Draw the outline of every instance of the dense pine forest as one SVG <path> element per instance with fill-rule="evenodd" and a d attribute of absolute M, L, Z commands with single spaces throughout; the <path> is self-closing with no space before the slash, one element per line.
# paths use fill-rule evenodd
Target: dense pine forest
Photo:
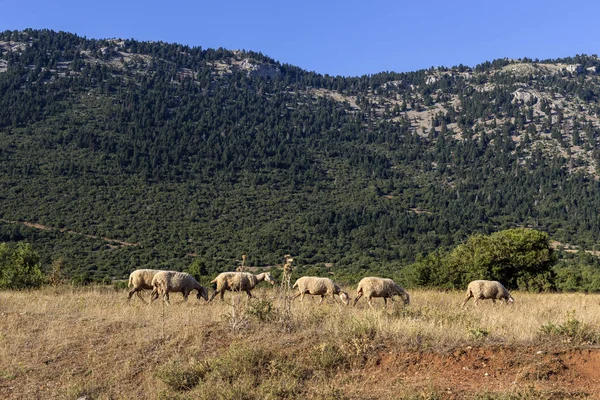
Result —
<path fill-rule="evenodd" d="M 306 273 L 331 273 L 348 282 L 366 274 L 383 274 L 421 285 L 442 285 L 428 267 L 475 238 L 495 238 L 496 233 L 517 228 L 532 228 L 557 250 L 544 263 L 555 287 L 571 290 L 600 290 L 600 264 L 593 252 L 600 249 L 600 59 L 594 54 L 554 60 L 500 59 L 470 67 L 463 65 L 404 73 L 386 72 L 360 77 L 323 76 L 272 59 L 258 52 L 195 48 L 177 44 L 115 39 L 96 40 L 46 29 L 0 32 L 0 241 L 12 246 L 28 242 L 47 271 L 60 267 L 67 276 L 80 282 L 120 279 L 136 268 L 190 269 L 204 276 L 235 268 L 244 252 L 251 266 L 279 265 L 288 253 Z M 512 286 L 548 288 L 547 284 L 516 283 Z"/>

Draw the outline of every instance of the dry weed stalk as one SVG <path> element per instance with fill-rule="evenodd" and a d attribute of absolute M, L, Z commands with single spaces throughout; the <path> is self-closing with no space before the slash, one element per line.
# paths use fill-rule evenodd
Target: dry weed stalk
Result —
<path fill-rule="evenodd" d="M 227 302 L 229 306 L 229 313 L 225 314 L 224 316 L 232 332 L 236 333 L 243 329 L 247 328 L 249 323 L 244 308 L 240 299 L 240 292 L 234 292 L 234 295 L 232 297 L 231 303 Z"/>
<path fill-rule="evenodd" d="M 245 253 L 243 253 L 242 256 L 242 261 L 241 263 L 236 269 L 237 272 L 246 272 L 245 262 L 247 258 L 247 254 Z"/>
<path fill-rule="evenodd" d="M 64 262 L 62 258 L 59 258 L 52 262 L 51 270 L 47 278 L 49 283 L 54 287 L 56 287 L 65 283 L 65 276 L 63 270 Z"/>
<path fill-rule="evenodd" d="M 293 269 L 292 264 L 294 259 L 288 254 L 284 256 L 285 260 L 283 268 L 282 279 L 279 294 L 279 302 L 281 305 L 280 318 L 280 322 L 285 332 L 289 332 L 292 330 L 292 326 L 291 297 L 291 273 Z"/>

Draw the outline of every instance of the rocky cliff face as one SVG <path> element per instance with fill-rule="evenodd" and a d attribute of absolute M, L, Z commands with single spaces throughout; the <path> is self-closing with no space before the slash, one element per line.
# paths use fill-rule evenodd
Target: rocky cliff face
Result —
<path fill-rule="evenodd" d="M 239 69 L 247 71 L 248 75 L 256 77 L 269 78 L 273 79 L 281 75 L 279 68 L 270 65 L 255 63 L 249 59 L 244 59 L 239 65 Z"/>

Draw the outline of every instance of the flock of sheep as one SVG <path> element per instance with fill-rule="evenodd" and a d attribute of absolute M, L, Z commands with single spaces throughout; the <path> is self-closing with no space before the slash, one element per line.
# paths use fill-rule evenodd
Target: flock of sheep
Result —
<path fill-rule="evenodd" d="M 140 292 L 145 289 L 151 291 L 150 304 L 162 294 L 164 303 L 169 304 L 169 293 L 178 292 L 182 293 L 185 301 L 193 290 L 197 290 L 197 299 L 203 298 L 207 301 L 211 302 L 218 293 L 223 301 L 225 291 L 246 292 L 249 298 L 253 297 L 251 291 L 259 282 L 264 281 L 276 284 L 269 271 L 256 275 L 246 272 L 225 272 L 220 274 L 210 283 L 214 285 L 214 291 L 209 300 L 207 288 L 203 287 L 189 274 L 182 272 L 147 269 L 134 270 L 130 275 L 128 286 L 130 290 L 128 296 L 128 300 L 136 293 L 143 302 Z M 357 289 L 357 295 L 353 303 L 354 307 L 361 297 L 365 296 L 370 307 L 372 307 L 371 298 L 384 298 L 384 304 L 387 305 L 387 299 L 393 300 L 393 296 L 400 296 L 407 306 L 411 300 L 408 293 L 391 279 L 372 277 L 365 277 L 359 283 Z M 335 294 L 347 306 L 350 301 L 349 295 L 338 285 L 329 278 L 313 277 L 300 277 L 292 287 L 297 288 L 298 292 L 293 298 L 301 297 L 301 302 L 306 294 L 321 296 L 320 305 L 326 296 L 331 296 L 335 299 Z M 499 281 L 476 280 L 469 283 L 466 296 L 461 306 L 465 305 L 470 298 L 475 298 L 475 306 L 479 300 L 490 299 L 494 301 L 503 300 L 507 304 L 515 301 L 507 290 Z"/>

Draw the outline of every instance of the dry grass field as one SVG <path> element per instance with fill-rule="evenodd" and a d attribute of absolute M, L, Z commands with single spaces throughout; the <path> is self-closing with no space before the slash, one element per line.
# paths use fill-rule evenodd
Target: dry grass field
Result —
<path fill-rule="evenodd" d="M 600 296 L 580 294 L 541 294 L 513 293 L 515 304 L 506 306 L 485 301 L 476 308 L 472 301 L 460 310 L 463 292 L 411 291 L 411 305 L 404 307 L 399 300 L 384 310 L 382 299 L 375 299 L 376 308 L 370 310 L 363 298 L 354 309 L 329 300 L 319 307 L 317 297 L 289 303 L 281 290 L 262 284 L 254 292 L 256 299 L 228 292 L 224 302 L 196 300 L 195 292 L 185 304 L 179 294 L 172 294 L 170 307 L 157 300 L 148 306 L 135 297 L 127 303 L 127 292 L 109 287 L 49 287 L 34 291 L 0 291 L 0 398 L 22 399 L 313 399 L 535 399 L 600 398 Z"/>

